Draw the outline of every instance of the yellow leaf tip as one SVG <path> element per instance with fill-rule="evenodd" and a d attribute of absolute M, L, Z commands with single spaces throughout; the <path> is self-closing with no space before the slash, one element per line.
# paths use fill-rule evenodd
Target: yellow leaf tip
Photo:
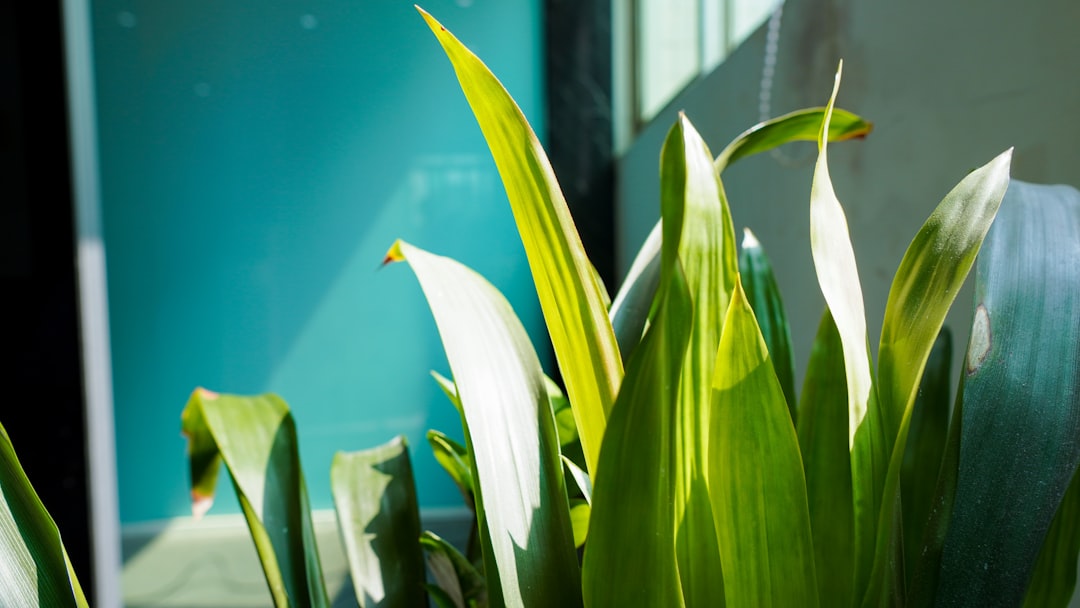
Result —
<path fill-rule="evenodd" d="M 215 400 L 220 397 L 219 393 L 206 389 L 202 387 L 198 387 L 195 392 L 201 399 L 209 401 Z"/>
<path fill-rule="evenodd" d="M 395 262 L 399 262 L 405 260 L 405 257 L 401 249 L 402 242 L 400 239 L 395 241 L 385 255 L 381 265 L 384 266 Z"/>

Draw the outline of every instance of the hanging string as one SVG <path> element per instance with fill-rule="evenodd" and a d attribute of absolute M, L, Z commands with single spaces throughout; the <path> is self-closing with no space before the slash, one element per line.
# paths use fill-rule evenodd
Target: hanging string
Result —
<path fill-rule="evenodd" d="M 776 8 L 769 18 L 767 26 L 765 52 L 759 91 L 759 122 L 763 122 L 773 118 L 771 106 L 783 13 L 784 0 L 779 0 Z M 807 158 L 794 158 L 785 154 L 781 148 L 775 148 L 769 153 L 776 161 L 786 166 L 793 167 L 802 165 L 807 162 Z"/>

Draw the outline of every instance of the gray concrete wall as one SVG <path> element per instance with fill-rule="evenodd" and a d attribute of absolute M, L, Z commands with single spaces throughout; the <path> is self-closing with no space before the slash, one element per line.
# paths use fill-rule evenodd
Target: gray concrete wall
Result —
<path fill-rule="evenodd" d="M 1075 31 L 1080 22 L 1080 3 L 1070 0 L 1011 1 L 983 0 L 886 2 L 873 0 L 788 0 L 785 8 L 772 101 L 772 115 L 827 102 L 837 61 L 844 58 L 844 74 L 838 104 L 875 122 L 875 130 L 866 140 L 830 147 L 830 166 L 835 188 L 847 214 L 863 286 L 872 348 L 876 350 L 889 284 L 911 238 L 938 202 L 968 171 L 983 164 L 1008 147 L 1016 146 L 1012 176 L 1026 181 L 1080 185 L 1080 42 Z M 815 147 L 809 143 L 786 147 L 780 157 L 763 155 L 740 162 L 723 175 L 737 230 L 751 226 L 772 258 L 790 317 L 800 381 L 823 305 L 810 255 L 808 208 Z M 682 108 L 716 151 L 758 119 L 759 85 L 765 49 L 764 27 L 714 72 L 686 91 L 639 137 L 619 162 L 619 264 L 623 272 L 658 215 L 658 158 L 663 137 Z M 959 359 L 966 343 L 972 297 L 969 285 L 959 296 L 947 323 L 956 333 Z"/>

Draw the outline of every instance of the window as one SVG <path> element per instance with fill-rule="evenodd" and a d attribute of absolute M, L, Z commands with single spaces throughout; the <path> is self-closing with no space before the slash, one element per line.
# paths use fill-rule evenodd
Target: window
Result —
<path fill-rule="evenodd" d="M 617 3 L 614 12 L 616 39 L 614 52 L 626 65 L 615 71 L 616 89 L 630 99 L 616 115 L 622 117 L 622 128 L 630 136 L 655 117 L 676 95 L 697 78 L 712 71 L 744 40 L 772 15 L 783 0 L 635 0 L 627 3 Z"/>

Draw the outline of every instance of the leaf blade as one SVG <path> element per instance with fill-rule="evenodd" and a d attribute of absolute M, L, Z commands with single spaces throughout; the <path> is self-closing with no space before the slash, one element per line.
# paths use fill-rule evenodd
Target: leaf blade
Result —
<path fill-rule="evenodd" d="M 573 550 L 573 536 L 553 414 L 539 361 L 523 327 L 504 297 L 490 283 L 460 263 L 398 241 L 386 259 L 408 261 L 429 303 L 447 355 L 469 433 L 469 448 L 473 456 L 475 489 L 480 498 L 504 600 L 507 606 L 580 606 L 580 573 Z M 500 497 L 490 502 L 483 501 L 484 496 Z"/>
<path fill-rule="evenodd" d="M 306 487 L 300 467 L 295 425 L 286 403 L 275 395 L 246 396 L 219 394 L 197 388 L 192 394 L 181 416 L 183 433 L 187 437 L 194 512 L 199 516 L 210 508 L 221 463 L 227 467 L 261 562 L 275 606 L 284 607 L 301 601 L 318 607 L 329 605 L 314 535 Z"/>
<path fill-rule="evenodd" d="M 86 608 L 87 603 L 63 545 L 59 530 L 34 490 L 19 461 L 6 430 L 0 424 L 0 581 L 0 605 L 21 606 L 49 606 Z"/>
<path fill-rule="evenodd" d="M 503 181 L 524 246 L 552 343 L 570 398 L 590 473 L 594 472 L 607 419 L 623 376 L 622 361 L 605 305 L 605 297 L 597 281 L 547 157 L 523 114 L 500 83 L 481 61 L 430 15 L 418 8 L 447 55 L 490 148 Z"/>
<path fill-rule="evenodd" d="M 938 591 L 939 601 L 996 602 L 1019 605 L 1047 530 L 1080 460 L 1080 413 L 1075 406 L 1080 379 L 1080 272 L 1074 261 L 1080 257 L 1080 192 L 1066 186 L 1037 186 L 1013 180 L 988 236 L 976 268 L 976 309 L 965 377 L 962 431 L 955 503 L 943 550 Z"/>
<path fill-rule="evenodd" d="M 384 445 L 356 452 L 336 452 L 331 463 L 331 487 L 340 534 L 348 560 L 356 597 L 366 606 L 391 608 L 423 605 L 426 599 L 423 590 L 425 576 L 420 543 L 420 520 L 414 480 L 406 442 L 402 435 Z"/>
<path fill-rule="evenodd" d="M 710 452 L 710 488 L 714 495 L 713 508 L 718 532 L 728 605 L 736 606 L 773 605 L 817 605 L 818 594 L 805 479 L 796 436 L 781 387 L 772 368 L 765 345 L 741 286 L 737 283 L 720 343 L 713 386 L 714 419 L 711 427 Z"/>

